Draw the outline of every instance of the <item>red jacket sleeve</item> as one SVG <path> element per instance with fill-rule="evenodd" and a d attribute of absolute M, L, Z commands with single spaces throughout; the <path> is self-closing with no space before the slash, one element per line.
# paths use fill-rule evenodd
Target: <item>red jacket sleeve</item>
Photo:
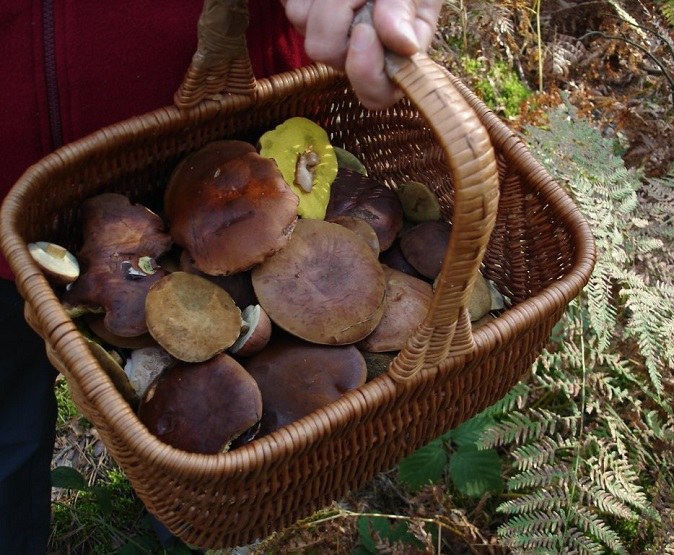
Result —
<path fill-rule="evenodd" d="M 102 127 L 170 104 L 196 49 L 197 21 L 203 4 L 202 0 L 111 0 L 104 2 L 85 0 L 3 0 L 0 5 L 0 74 L 6 77 L 0 90 L 0 189 L 1 198 L 25 170 L 56 147 L 80 138 Z M 302 37 L 289 25 L 280 2 L 273 0 L 249 0 L 250 23 L 247 35 L 249 53 L 255 74 L 258 78 L 308 64 L 309 60 L 304 53 Z M 0 277 L 12 277 L 3 258 L 0 262 Z"/>

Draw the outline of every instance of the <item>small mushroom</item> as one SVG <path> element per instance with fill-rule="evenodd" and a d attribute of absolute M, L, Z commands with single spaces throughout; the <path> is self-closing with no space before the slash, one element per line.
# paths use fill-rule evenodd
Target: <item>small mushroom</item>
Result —
<path fill-rule="evenodd" d="M 400 240 L 396 239 L 392 246 L 388 249 L 380 254 L 379 259 L 381 263 L 405 273 L 411 276 L 425 280 L 432 281 L 421 274 L 405 259 L 400 246 Z"/>
<path fill-rule="evenodd" d="M 329 346 L 312 344 L 284 334 L 274 337 L 264 350 L 246 361 L 245 366 L 259 386 L 262 396 L 263 412 L 260 425 L 260 435 L 264 435 L 301 418 L 337 399 L 346 392 L 362 385 L 366 381 L 367 370 L 364 358 L 355 346 Z"/>
<path fill-rule="evenodd" d="M 57 285 L 66 285 L 73 282 L 79 277 L 80 269 L 76 256 L 62 246 L 51 242 L 41 241 L 28 243 L 28 250 L 35 261 L 51 282 Z"/>
<path fill-rule="evenodd" d="M 386 284 L 383 270 L 371 248 L 352 231 L 340 225 L 326 221 L 300 219 L 287 246 L 252 271 L 253 284 L 259 303 L 274 323 L 289 333 L 313 343 L 338 345 L 357 342 L 371 333 L 380 321 L 384 310 Z"/>
<path fill-rule="evenodd" d="M 360 349 L 373 352 L 382 352 L 399 351 L 404 347 L 408 338 L 424 319 L 428 313 L 433 296 L 432 286 L 426 282 L 397 270 L 383 266 L 386 279 L 386 307 L 380 323 L 371 334 L 357 344 Z"/>
<path fill-rule="evenodd" d="M 328 221 L 330 221 L 343 226 L 353 231 L 366 242 L 377 256 L 379 256 L 380 251 L 379 240 L 375 231 L 369 223 L 363 219 L 355 216 L 342 215 Z"/>
<path fill-rule="evenodd" d="M 209 275 L 229 275 L 248 270 L 285 246 L 291 234 L 297 218 L 298 199 L 284 180 L 275 163 L 267 158 L 259 155 L 251 144 L 234 140 L 214 141 L 185 158 L 174 171 L 166 188 L 164 199 L 164 209 L 174 241 L 188 251 L 196 268 Z"/>
<path fill-rule="evenodd" d="M 364 175 L 368 175 L 367 169 L 360 159 L 351 152 L 341 147 L 332 145 L 337 159 L 339 169 L 349 169 L 355 171 Z"/>
<path fill-rule="evenodd" d="M 146 318 L 149 331 L 158 343 L 177 359 L 187 362 L 198 362 L 206 360 L 230 347 L 240 335 L 243 322 L 240 310 L 226 291 L 215 284 L 199 276 L 179 271 L 167 275 L 149 290 L 146 300 Z"/>
<path fill-rule="evenodd" d="M 256 382 L 246 370 L 229 355 L 223 353 L 204 362 L 198 363 L 181 363 L 163 370 L 149 386 L 139 404 L 138 417 L 151 433 L 167 444 L 189 452 L 212 454 L 226 451 L 233 440 L 257 424 L 262 414 L 262 398 Z"/>
<path fill-rule="evenodd" d="M 330 189 L 338 170 L 337 158 L 326 131 L 308 118 L 300 117 L 293 117 L 286 120 L 275 128 L 264 133 L 259 140 L 259 151 L 262 156 L 275 160 L 283 176 L 299 199 L 298 213 L 302 218 L 323 219 L 330 194 Z"/>
<path fill-rule="evenodd" d="M 230 348 L 229 352 L 239 357 L 247 357 L 256 354 L 266 346 L 270 339 L 272 332 L 272 323 L 265 311 L 258 304 L 247 306 L 243 311 L 242 315 L 243 321 L 243 332 Z"/>
<path fill-rule="evenodd" d="M 144 310 L 146 294 L 150 287 L 167 273 L 156 263 L 157 258 L 170 249 L 172 241 L 164 228 L 164 223 L 158 215 L 140 204 L 132 204 L 126 196 L 115 193 L 104 193 L 83 201 L 82 207 L 84 244 L 77 255 L 84 271 L 63 295 L 63 301 L 67 308 L 84 307 L 103 308 L 105 312 L 104 323 L 108 330 L 115 335 L 125 337 L 136 336 L 147 333 Z"/>
<path fill-rule="evenodd" d="M 394 191 L 372 177 L 366 176 L 352 170 L 340 169 L 332 185 L 330 195 L 330 201 L 327 207 L 325 219 L 332 220 L 339 216 L 346 215 L 355 216 L 363 219 L 372 226 L 378 237 L 381 251 L 388 249 L 392 244 L 403 226 L 403 210 L 399 199 Z"/>
<path fill-rule="evenodd" d="M 402 184 L 395 190 L 401 202 L 405 218 L 411 222 L 418 222 L 438 220 L 441 218 L 441 211 L 438 199 L 431 189 L 425 184 L 418 181 L 409 181 Z"/>
<path fill-rule="evenodd" d="M 449 241 L 451 225 L 443 220 L 438 220 L 419 223 L 408 230 L 400 237 L 400 248 L 405 259 L 421 274 L 430 280 L 434 280 L 440 272 Z"/>
<path fill-rule="evenodd" d="M 97 360 L 103 370 L 108 376 L 117 390 L 122 396 L 133 408 L 137 407 L 140 398 L 136 391 L 130 382 L 122 366 L 123 361 L 115 351 L 109 351 L 97 342 L 85 337 L 85 340 L 92 354 Z"/>

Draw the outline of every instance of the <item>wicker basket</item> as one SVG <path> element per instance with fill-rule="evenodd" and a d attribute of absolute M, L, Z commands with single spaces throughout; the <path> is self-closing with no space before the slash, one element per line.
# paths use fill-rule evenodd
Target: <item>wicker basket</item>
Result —
<path fill-rule="evenodd" d="M 570 300 L 579 294 L 594 266 L 592 232 L 571 200 L 532 157 L 522 142 L 456 79 L 422 55 L 390 63 L 390 72 L 407 95 L 400 103 L 384 112 L 369 112 L 361 107 L 343 75 L 318 64 L 256 81 L 252 79 L 242 31 L 248 22 L 243 1 L 206 3 L 203 28 L 214 10 L 231 23 L 235 36 L 226 47 L 228 63 L 203 63 L 203 51 L 196 55 L 172 106 L 107 127 L 44 158 L 21 177 L 6 199 L 0 212 L 2 245 L 26 304 L 26 318 L 44 339 L 50 360 L 66 379 L 76 405 L 93 425 L 149 510 L 186 542 L 203 547 L 221 547 L 245 544 L 279 530 L 361 486 L 421 446 L 498 400 L 529 370 Z M 51 240 L 77 251 L 82 239 L 79 208 L 83 199 L 107 190 L 123 193 L 155 210 L 160 210 L 163 189 L 174 167 L 187 154 L 218 138 L 238 138 L 254 142 L 264 130 L 298 114 L 324 125 L 334 143 L 348 149 L 364 161 L 370 173 L 392 187 L 411 178 L 432 184 L 453 232 L 428 316 L 384 374 L 297 422 L 223 455 L 199 455 L 176 450 L 149 434 L 101 368 L 26 248 L 30 241 Z M 512 302 L 511 308 L 472 332 L 464 307 L 479 268 Z"/>

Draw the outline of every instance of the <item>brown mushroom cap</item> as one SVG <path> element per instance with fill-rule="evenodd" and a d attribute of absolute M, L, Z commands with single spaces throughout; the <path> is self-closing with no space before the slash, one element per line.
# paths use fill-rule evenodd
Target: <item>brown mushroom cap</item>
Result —
<path fill-rule="evenodd" d="M 165 191 L 164 204 L 165 215 L 170 223 L 170 232 L 175 242 L 188 250 L 198 269 L 210 275 L 228 275 L 249 269 L 283 247 L 287 242 L 296 221 L 298 200 L 272 160 L 260 156 L 252 145 L 241 141 L 228 140 L 213 142 L 185 158 L 174 171 Z"/>
<path fill-rule="evenodd" d="M 379 257 L 380 251 L 379 239 L 373 227 L 365 220 L 356 216 L 344 215 L 340 215 L 329 221 L 343 226 L 353 231 L 363 239 L 373 251 Z"/>
<path fill-rule="evenodd" d="M 335 400 L 346 392 L 362 385 L 366 381 L 367 369 L 363 356 L 354 345 L 342 346 L 328 346 L 312 344 L 290 336 L 283 334 L 274 337 L 264 350 L 247 360 L 245 364 L 247 370 L 256 381 L 262 394 L 263 412 L 260 428 L 260 435 L 266 434 L 303 417 Z"/>
<path fill-rule="evenodd" d="M 257 302 L 253 288 L 250 271 L 244 271 L 229 275 L 213 276 L 200 271 L 194 264 L 194 262 L 187 250 L 183 250 L 179 258 L 179 265 L 178 270 L 198 275 L 205 278 L 221 287 L 230 294 L 239 308 L 243 309 L 248 306 L 256 304 Z"/>
<path fill-rule="evenodd" d="M 422 275 L 432 280 L 436 278 L 440 272 L 449 241 L 451 225 L 443 220 L 436 220 L 419 223 L 405 232 L 400 239 L 400 248 L 405 259 Z"/>
<path fill-rule="evenodd" d="M 127 337 L 140 335 L 147 332 L 144 310 L 146 294 L 150 287 L 164 276 L 165 272 L 155 263 L 156 259 L 171 248 L 171 238 L 164 230 L 164 223 L 158 215 L 141 205 L 132 205 L 126 196 L 114 193 L 104 193 L 84 201 L 82 206 L 84 243 L 78 255 L 83 270 L 80 276 L 63 295 L 64 305 L 74 307 L 80 306 L 103 307 L 105 311 L 104 325 L 115 335 Z"/>
<path fill-rule="evenodd" d="M 262 401 L 259 389 L 255 381 L 240 364 L 228 355 L 223 353 L 205 362 L 193 364 L 179 364 L 163 371 L 148 387 L 140 403 L 138 415 L 150 432 L 169 445 L 186 451 L 200 453 L 218 453 L 227 449 L 232 440 L 256 424 L 262 415 Z"/>
<path fill-rule="evenodd" d="M 379 352 L 399 351 L 404 347 L 407 340 L 411 334 L 425 318 L 429 310 L 433 295 L 432 286 L 426 282 L 397 270 L 384 266 L 384 270 L 386 278 L 386 307 L 382 318 L 379 324 L 371 334 L 357 344 L 359 348 L 366 351 Z"/>
<path fill-rule="evenodd" d="M 111 346 L 127 349 L 137 349 L 157 345 L 157 343 L 148 331 L 140 335 L 127 337 L 115 335 L 109 331 L 104 322 L 104 316 L 96 314 L 86 314 L 82 317 L 89 327 L 91 332 L 101 340 Z"/>
<path fill-rule="evenodd" d="M 199 362 L 210 358 L 231 346 L 240 335 L 242 324 L 241 312 L 227 292 L 215 284 L 202 277 L 184 272 L 173 272 L 154 285 L 147 294 L 146 303 L 146 318 L 149 331 L 159 344 L 177 359 L 187 362 Z"/>
<path fill-rule="evenodd" d="M 252 271 L 253 284 L 259 303 L 274 323 L 291 334 L 314 343 L 335 345 L 354 343 L 369 335 L 379 322 L 384 311 L 386 286 L 383 269 L 369 246 L 352 231 L 340 225 L 322 220 L 300 220 L 287 246 Z"/>
<path fill-rule="evenodd" d="M 389 248 L 402 228 L 404 217 L 401 203 L 396 193 L 382 183 L 373 178 L 352 170 L 340 169 L 332 185 L 330 195 L 330 201 L 327 208 L 325 219 L 331 220 L 341 215 L 347 215 L 356 216 L 365 220 L 372 226 L 378 236 L 381 252 Z"/>

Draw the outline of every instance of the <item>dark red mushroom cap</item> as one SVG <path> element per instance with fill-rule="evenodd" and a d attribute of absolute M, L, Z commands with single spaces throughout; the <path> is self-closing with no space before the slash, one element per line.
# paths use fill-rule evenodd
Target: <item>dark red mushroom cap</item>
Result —
<path fill-rule="evenodd" d="M 77 256 L 83 269 L 79 277 L 63 295 L 64 304 L 74 307 L 78 306 L 101 307 L 105 309 L 104 325 L 112 333 L 126 338 L 147 333 L 144 310 L 145 298 L 150 287 L 165 275 L 165 271 L 158 266 L 156 259 L 169 250 L 172 242 L 170 236 L 165 231 L 162 219 L 147 208 L 138 204 L 133 205 L 126 196 L 114 193 L 105 193 L 84 201 L 82 208 L 84 243 Z"/>
<path fill-rule="evenodd" d="M 379 181 L 356 171 L 345 169 L 340 169 L 331 187 L 330 199 L 326 212 L 325 220 L 331 220 L 343 215 L 356 216 L 368 222 L 376 232 L 379 241 L 380 251 L 384 251 L 390 247 L 402 228 L 404 219 L 402 205 L 396 193 Z"/>
<path fill-rule="evenodd" d="M 167 444 L 186 451 L 200 453 L 219 453 L 226 449 L 233 440 L 257 423 L 262 415 L 262 399 L 256 382 L 241 365 L 228 355 L 224 353 L 202 363 L 181 363 L 165 370 L 150 384 L 141 400 L 138 412 L 139 418 L 153 434 Z"/>
<path fill-rule="evenodd" d="M 273 337 L 265 349 L 245 362 L 245 367 L 258 384 L 262 395 L 263 411 L 260 427 L 260 435 L 272 432 L 303 417 L 337 399 L 346 392 L 362 385 L 366 381 L 367 369 L 363 356 L 355 346 L 329 346 L 312 344 L 284 334 Z"/>
<path fill-rule="evenodd" d="M 213 142 L 190 155 L 176 167 L 165 192 L 164 209 L 174 241 L 188 250 L 196 268 L 210 275 L 229 275 L 246 270 L 261 262 L 286 244 L 294 226 L 297 216 L 298 197 L 291 190 L 273 161 L 259 155 L 251 144 L 240 141 L 228 140 Z"/>

